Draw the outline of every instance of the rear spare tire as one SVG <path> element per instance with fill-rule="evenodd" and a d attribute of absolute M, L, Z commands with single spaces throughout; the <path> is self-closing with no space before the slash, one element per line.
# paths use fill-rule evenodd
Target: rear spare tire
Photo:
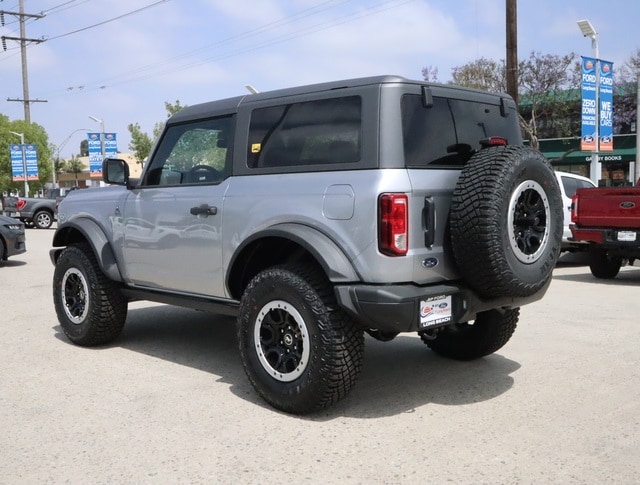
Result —
<path fill-rule="evenodd" d="M 450 231 L 453 253 L 461 273 L 469 285 L 482 297 L 527 297 L 536 294 L 547 284 L 560 253 L 563 224 L 562 199 L 553 169 L 540 152 L 521 146 L 500 146 L 484 149 L 474 155 L 464 167 L 455 188 L 451 205 Z"/>

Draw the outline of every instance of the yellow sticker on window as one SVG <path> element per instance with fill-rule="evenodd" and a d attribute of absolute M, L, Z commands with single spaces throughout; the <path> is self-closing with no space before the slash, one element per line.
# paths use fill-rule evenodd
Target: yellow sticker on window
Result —
<path fill-rule="evenodd" d="M 261 143 L 253 143 L 251 146 L 251 153 L 259 153 L 261 150 Z"/>

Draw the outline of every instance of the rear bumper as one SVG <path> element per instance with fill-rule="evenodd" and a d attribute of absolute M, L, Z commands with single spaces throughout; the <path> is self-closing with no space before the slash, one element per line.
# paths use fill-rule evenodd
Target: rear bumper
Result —
<path fill-rule="evenodd" d="M 419 331 L 439 325 L 422 326 L 420 322 L 420 302 L 439 296 L 451 296 L 451 320 L 442 324 L 458 323 L 473 320 L 477 313 L 493 309 L 512 309 L 541 299 L 550 284 L 550 279 L 543 289 L 531 297 L 523 298 L 506 297 L 489 299 L 483 299 L 467 288 L 456 285 L 417 286 L 409 284 L 384 286 L 360 284 L 335 286 L 336 294 L 339 304 L 364 328 L 394 333 Z"/>
<path fill-rule="evenodd" d="M 622 229 L 600 228 L 579 228 L 572 224 L 571 228 L 574 236 L 574 239 L 591 243 L 608 252 L 609 256 L 621 257 L 627 259 L 640 259 L 640 229 Z"/>

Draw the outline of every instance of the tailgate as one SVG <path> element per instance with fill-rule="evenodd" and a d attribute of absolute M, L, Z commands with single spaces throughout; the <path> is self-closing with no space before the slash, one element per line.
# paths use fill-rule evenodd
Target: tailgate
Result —
<path fill-rule="evenodd" d="M 577 216 L 576 222 L 578 226 L 587 227 L 640 228 L 640 188 L 591 188 L 587 189 L 579 189 L 576 194 L 578 195 Z"/>

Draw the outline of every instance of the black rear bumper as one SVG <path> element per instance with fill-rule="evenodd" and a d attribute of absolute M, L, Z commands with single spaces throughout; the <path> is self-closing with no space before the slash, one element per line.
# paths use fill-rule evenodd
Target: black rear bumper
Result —
<path fill-rule="evenodd" d="M 419 315 L 421 301 L 442 295 L 451 295 L 451 307 L 452 320 L 443 324 L 466 322 L 474 319 L 477 313 L 493 309 L 513 309 L 538 300 L 542 298 L 551 282 L 550 278 L 544 288 L 533 296 L 523 298 L 505 297 L 486 299 L 481 298 L 468 288 L 453 284 L 448 285 L 419 286 L 410 284 L 390 285 L 371 285 L 363 284 L 339 285 L 335 287 L 336 295 L 340 305 L 364 328 L 393 333 L 419 331 L 438 326 L 421 327 Z"/>

